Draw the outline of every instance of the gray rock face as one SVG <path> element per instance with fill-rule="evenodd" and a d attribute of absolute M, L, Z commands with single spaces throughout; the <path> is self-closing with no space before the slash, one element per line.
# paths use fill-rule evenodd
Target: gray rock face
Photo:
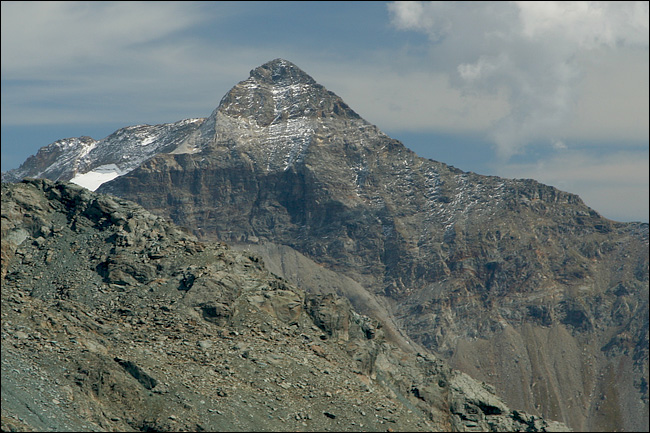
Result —
<path fill-rule="evenodd" d="M 450 361 L 456 367 L 493 385 L 510 404 L 523 403 L 525 410 L 586 430 L 647 430 L 648 400 L 648 224 L 610 222 L 583 204 L 579 197 L 530 180 L 514 180 L 468 173 L 418 156 L 359 117 L 338 98 L 290 63 L 279 59 L 253 70 L 250 77 L 235 86 L 223 99 L 217 110 L 175 151 L 186 153 L 157 155 L 130 173 L 103 185 L 100 190 L 137 201 L 150 210 L 193 230 L 201 238 L 253 244 L 273 243 L 286 246 L 359 284 L 384 308 L 384 312 L 411 339 Z"/>
<path fill-rule="evenodd" d="M 509 408 L 488 386 L 454 370 L 434 356 L 404 352 L 385 340 L 380 323 L 353 310 L 348 300 L 332 294 L 311 295 L 268 272 L 259 256 L 232 251 L 223 243 L 200 243 L 195 237 L 129 201 L 91 192 L 73 184 L 30 179 L 20 184 L 2 184 L 2 431 L 501 431 L 568 431 L 566 426 Z"/>

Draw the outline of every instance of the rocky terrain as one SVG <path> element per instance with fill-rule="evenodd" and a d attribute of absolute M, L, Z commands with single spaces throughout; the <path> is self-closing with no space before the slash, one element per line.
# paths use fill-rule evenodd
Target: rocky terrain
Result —
<path fill-rule="evenodd" d="M 331 294 L 309 294 L 268 271 L 259 256 L 233 250 L 223 243 L 202 243 L 192 235 L 128 201 L 91 192 L 74 184 L 37 179 L 2 186 L 2 431 L 568 431 L 564 425 L 508 408 L 489 385 L 474 380 L 431 355 L 402 351 L 385 340 L 380 323 L 355 312 L 347 299 Z"/>
<path fill-rule="evenodd" d="M 98 191 L 136 201 L 154 214 L 168 218 L 205 241 L 224 241 L 239 250 L 258 254 L 278 276 L 314 295 L 336 294 L 348 298 L 356 310 L 379 321 L 387 341 L 408 353 L 431 353 L 478 380 L 493 384 L 498 395 L 510 405 L 583 431 L 648 430 L 648 224 L 609 221 L 585 205 L 579 197 L 529 179 L 508 179 L 471 173 L 419 156 L 360 117 L 344 101 L 290 62 L 278 58 L 251 71 L 250 77 L 234 86 L 211 115 L 186 133 L 169 137 L 177 147 L 146 159 L 135 169 L 101 185 Z"/>

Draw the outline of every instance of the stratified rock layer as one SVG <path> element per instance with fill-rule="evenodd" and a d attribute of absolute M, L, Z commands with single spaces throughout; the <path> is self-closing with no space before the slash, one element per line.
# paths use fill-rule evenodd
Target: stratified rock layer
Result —
<path fill-rule="evenodd" d="M 385 341 L 380 323 L 353 311 L 348 300 L 331 294 L 310 295 L 267 271 L 258 256 L 236 252 L 221 243 L 206 243 L 128 201 L 91 192 L 73 184 L 30 179 L 20 184 L 2 184 L 2 431 L 534 431 L 566 431 L 566 426 L 508 408 L 490 387 L 448 367 L 434 356 L 403 352 Z"/>

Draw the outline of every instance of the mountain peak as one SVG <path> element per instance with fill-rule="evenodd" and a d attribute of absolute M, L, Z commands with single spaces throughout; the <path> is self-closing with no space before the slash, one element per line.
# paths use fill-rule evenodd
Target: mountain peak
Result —
<path fill-rule="evenodd" d="M 311 85 L 316 84 L 315 80 L 301 69 L 291 62 L 278 58 L 262 65 L 250 71 L 250 77 L 261 83 L 277 86 L 285 86 L 297 84 L 302 84 Z"/>
<path fill-rule="evenodd" d="M 359 119 L 359 115 L 352 110 L 340 97 L 326 89 L 296 65 L 286 60 L 278 58 L 251 70 L 249 78 L 235 85 L 222 99 L 217 111 L 231 118 L 247 118 L 255 121 L 260 126 L 264 127 L 292 119 L 305 118 L 324 118 L 341 117 Z"/>

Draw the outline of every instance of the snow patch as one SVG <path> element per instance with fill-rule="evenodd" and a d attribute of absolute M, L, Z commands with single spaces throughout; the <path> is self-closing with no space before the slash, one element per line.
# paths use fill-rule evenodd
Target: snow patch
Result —
<path fill-rule="evenodd" d="M 77 175 L 69 181 L 71 182 L 93 191 L 99 188 L 102 184 L 114 179 L 126 173 L 118 168 L 115 164 L 108 164 L 97 167 L 86 173 Z"/>

